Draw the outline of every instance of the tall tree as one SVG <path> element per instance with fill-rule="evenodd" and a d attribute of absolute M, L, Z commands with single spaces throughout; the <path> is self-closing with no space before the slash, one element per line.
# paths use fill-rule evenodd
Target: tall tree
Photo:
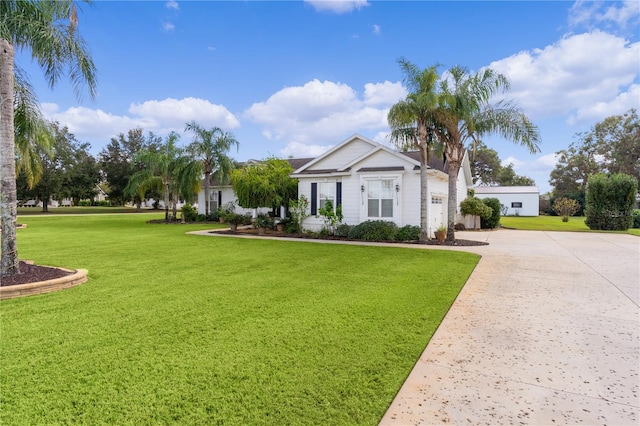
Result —
<path fill-rule="evenodd" d="M 288 207 L 290 200 L 297 199 L 298 185 L 297 179 L 289 177 L 294 170 L 287 160 L 273 158 L 269 158 L 264 161 L 256 164 L 251 164 L 233 171 L 232 176 L 233 189 L 238 198 L 238 205 L 247 208 L 267 207 L 275 209 L 281 206 Z"/>
<path fill-rule="evenodd" d="M 2 0 L 0 4 L 0 199 L 1 249 L 0 276 L 8 276 L 18 273 L 18 257 L 15 226 L 17 213 L 14 115 L 15 48 L 30 51 L 32 56 L 42 68 L 52 88 L 64 73 L 69 76 L 77 96 L 85 82 L 91 96 L 95 96 L 96 84 L 95 67 L 84 42 L 76 28 L 78 22 L 75 4 L 68 0 Z"/>
<path fill-rule="evenodd" d="M 420 151 L 420 177 L 421 183 L 420 216 L 420 240 L 424 241 L 429 239 L 429 225 L 428 174 L 428 165 L 430 154 L 434 144 L 438 141 L 437 134 L 440 130 L 435 115 L 438 105 L 438 95 L 436 91 L 436 87 L 439 77 L 436 66 L 422 70 L 412 63 L 401 57 L 398 62 L 404 74 L 403 81 L 409 92 L 405 99 L 392 106 L 388 114 L 388 120 L 391 130 L 390 139 L 398 148 L 403 150 L 416 149 Z"/>
<path fill-rule="evenodd" d="M 503 166 L 496 150 L 487 147 L 483 142 L 478 141 L 472 154 L 471 164 L 471 168 L 474 184 L 481 186 L 528 186 L 535 185 L 534 179 L 516 174 L 512 164 Z"/>
<path fill-rule="evenodd" d="M 155 188 L 163 193 L 165 212 L 165 220 L 169 221 L 177 215 L 177 203 L 180 198 L 188 200 L 193 199 L 199 188 L 199 182 L 202 171 L 200 163 L 195 160 L 176 144 L 180 136 L 173 131 L 166 139 L 165 143 L 156 150 L 145 149 L 138 152 L 133 160 L 143 167 L 131 175 L 129 182 L 124 191 L 132 195 L 146 192 L 147 189 Z M 172 217 L 169 216 L 169 209 L 170 205 L 172 210 Z"/>
<path fill-rule="evenodd" d="M 533 153 L 538 152 L 540 136 L 537 128 L 514 103 L 502 100 L 491 104 L 493 97 L 509 88 L 509 82 L 505 76 L 490 69 L 486 69 L 475 74 L 470 74 L 466 68 L 456 66 L 449 70 L 447 79 L 442 80 L 440 87 L 439 105 L 436 116 L 439 123 L 444 127 L 445 131 L 437 133 L 443 145 L 448 165 L 448 218 L 447 241 L 455 241 L 454 228 L 457 204 L 457 177 L 463 161 L 467 144 L 473 145 L 478 142 L 483 135 L 497 134 L 504 138 L 525 146 Z"/>
<path fill-rule="evenodd" d="M 141 151 L 157 151 L 162 144 L 162 139 L 151 132 L 145 137 L 143 129 L 138 128 L 128 130 L 126 135 L 122 133 L 111 139 L 107 146 L 100 152 L 98 159 L 102 171 L 109 188 L 109 198 L 113 204 L 120 205 L 132 200 L 139 207 L 144 197 L 144 192 L 143 195 L 126 193 L 125 190 L 131 176 L 138 171 L 142 170 L 143 166 L 135 162 L 135 156 Z"/>
<path fill-rule="evenodd" d="M 185 130 L 193 132 L 194 136 L 194 141 L 189 145 L 189 150 L 194 157 L 201 162 L 204 175 L 205 216 L 209 216 L 210 210 L 210 191 L 211 179 L 214 179 L 221 183 L 229 182 L 230 174 L 233 168 L 233 162 L 227 155 L 228 151 L 234 146 L 238 149 L 239 143 L 231 133 L 225 132 L 217 126 L 210 129 L 205 129 L 194 121 L 186 124 Z"/>

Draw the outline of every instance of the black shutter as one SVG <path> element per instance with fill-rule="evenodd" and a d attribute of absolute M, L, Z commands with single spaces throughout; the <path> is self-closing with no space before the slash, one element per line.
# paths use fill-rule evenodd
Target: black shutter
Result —
<path fill-rule="evenodd" d="M 222 206 L 222 191 L 218 191 L 218 208 L 221 208 Z"/>
<path fill-rule="evenodd" d="M 336 182 L 336 207 L 341 205 L 342 203 L 342 182 Z"/>
<path fill-rule="evenodd" d="M 317 183 L 311 183 L 311 215 L 317 215 Z"/>

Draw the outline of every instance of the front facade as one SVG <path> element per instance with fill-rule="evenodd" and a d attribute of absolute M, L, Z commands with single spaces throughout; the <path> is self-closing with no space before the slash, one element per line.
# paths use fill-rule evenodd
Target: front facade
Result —
<path fill-rule="evenodd" d="M 300 167 L 291 176 L 299 180 L 298 189 L 299 195 L 305 195 L 310 202 L 310 215 L 303 224 L 304 229 L 318 230 L 322 228 L 323 222 L 318 210 L 322 208 L 327 200 L 331 200 L 334 206 L 340 204 L 344 216 L 343 223 L 353 225 L 369 220 L 380 220 L 391 221 L 400 226 L 420 224 L 420 171 L 419 152 L 400 153 L 359 135 L 354 135 L 329 151 Z M 428 219 L 430 236 L 439 226 L 447 223 L 447 197 L 448 179 L 444 162 L 439 159 L 432 159 L 428 169 L 428 200 L 429 210 Z M 471 175 L 468 162 L 466 158 L 458 178 L 458 202 L 464 199 L 471 184 Z"/>
<path fill-rule="evenodd" d="M 482 199 L 489 198 L 497 198 L 503 207 L 502 215 L 509 216 L 539 216 L 539 199 L 540 195 L 539 188 L 535 186 L 497 186 L 495 187 L 479 187 L 475 188 L 475 196 Z"/>

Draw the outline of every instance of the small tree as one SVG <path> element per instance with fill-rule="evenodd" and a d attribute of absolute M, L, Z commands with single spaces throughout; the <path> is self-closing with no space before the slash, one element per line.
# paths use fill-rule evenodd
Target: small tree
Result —
<path fill-rule="evenodd" d="M 308 217 L 309 201 L 304 195 L 300 195 L 300 196 L 296 201 L 295 199 L 290 201 L 290 212 L 292 217 L 296 224 L 297 228 L 297 232 L 300 233 L 303 231 L 303 227 L 302 227 L 304 220 Z"/>
<path fill-rule="evenodd" d="M 487 206 L 480 198 L 474 197 L 468 197 L 460 203 L 460 209 L 463 216 L 471 215 L 486 219 L 490 217 L 492 213 L 492 208 Z M 478 229 L 476 224 L 476 220 L 474 217 L 474 229 Z"/>
<path fill-rule="evenodd" d="M 626 230 L 632 225 L 632 213 L 634 206 L 637 193 L 638 183 L 636 179 L 632 176 L 624 174 L 614 174 L 608 177 L 602 173 L 599 173 L 588 178 L 586 202 L 586 218 L 585 222 L 590 229 L 605 230 Z"/>
<path fill-rule="evenodd" d="M 562 216 L 562 222 L 569 222 L 569 217 L 575 215 L 580 209 L 580 205 L 577 200 L 562 197 L 555 201 L 552 207 L 553 211 L 560 216 Z"/>
<path fill-rule="evenodd" d="M 232 174 L 232 182 L 234 191 L 238 198 L 238 205 L 247 208 L 256 208 L 263 207 L 276 208 L 280 206 L 289 206 L 289 202 L 297 196 L 297 181 L 289 176 L 293 171 L 290 164 L 285 160 L 274 158 L 269 158 L 263 162 L 256 164 L 249 165 L 243 168 L 235 170 Z"/>
<path fill-rule="evenodd" d="M 324 206 L 318 210 L 318 213 L 321 217 L 324 223 L 323 229 L 325 229 L 332 236 L 335 232 L 335 228 L 337 224 L 341 223 L 343 218 L 342 209 L 342 205 L 338 205 L 334 212 L 333 203 L 331 200 L 327 200 Z"/>

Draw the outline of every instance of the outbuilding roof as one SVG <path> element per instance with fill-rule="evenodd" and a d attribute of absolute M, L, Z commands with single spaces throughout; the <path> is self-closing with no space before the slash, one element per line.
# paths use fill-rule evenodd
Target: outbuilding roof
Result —
<path fill-rule="evenodd" d="M 535 186 L 483 186 L 474 188 L 475 194 L 513 194 L 539 194 L 539 187 Z"/>

